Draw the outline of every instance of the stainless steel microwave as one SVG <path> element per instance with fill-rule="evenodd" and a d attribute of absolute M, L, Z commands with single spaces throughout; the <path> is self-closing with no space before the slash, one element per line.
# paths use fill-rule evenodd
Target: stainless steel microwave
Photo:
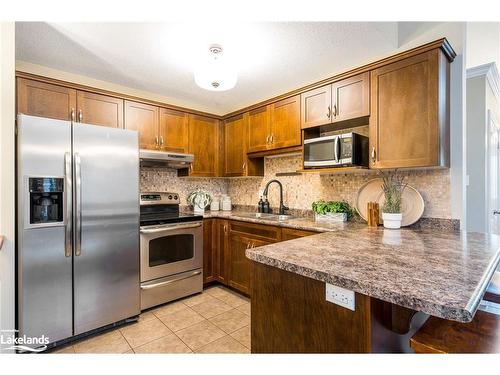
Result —
<path fill-rule="evenodd" d="M 354 166 L 359 166 L 368 167 L 368 160 L 369 146 L 368 137 L 355 133 L 351 132 L 338 135 L 326 136 L 304 140 L 304 168 L 320 168 L 331 167 Z"/>

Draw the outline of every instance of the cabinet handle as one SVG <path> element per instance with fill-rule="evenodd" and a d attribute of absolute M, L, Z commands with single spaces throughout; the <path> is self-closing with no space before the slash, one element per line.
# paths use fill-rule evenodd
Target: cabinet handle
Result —
<path fill-rule="evenodd" d="M 333 107 L 333 116 L 336 117 L 338 113 L 337 110 L 337 108 L 336 103 Z"/>
<path fill-rule="evenodd" d="M 71 110 L 71 121 L 75 121 L 75 110 L 73 107 Z"/>
<path fill-rule="evenodd" d="M 164 142 L 163 136 L 160 136 L 160 146 L 163 146 Z"/>
<path fill-rule="evenodd" d="M 82 110 L 79 110 L 79 122 L 83 122 L 83 114 Z"/>
<path fill-rule="evenodd" d="M 244 162 L 242 166 L 243 172 L 246 168 L 246 162 Z"/>
<path fill-rule="evenodd" d="M 155 143 L 157 149 L 159 146 L 159 138 L 157 135 L 155 138 Z"/>
<path fill-rule="evenodd" d="M 270 136 L 269 133 L 266 137 L 266 144 L 269 144 L 269 140 Z"/>
<path fill-rule="evenodd" d="M 330 119 L 331 115 L 331 107 L 329 106 L 328 105 L 327 118 Z"/>
<path fill-rule="evenodd" d="M 376 159 L 376 153 L 375 146 L 372 147 L 371 155 L 372 163 L 375 163 Z"/>
<path fill-rule="evenodd" d="M 272 145 L 274 141 L 274 137 L 272 133 L 270 136 L 270 142 Z"/>
<path fill-rule="evenodd" d="M 224 233 L 227 233 L 227 225 L 225 225 L 223 226 L 224 230 Z"/>
<path fill-rule="evenodd" d="M 250 242 L 248 242 L 246 247 L 247 251 L 250 247 Z"/>

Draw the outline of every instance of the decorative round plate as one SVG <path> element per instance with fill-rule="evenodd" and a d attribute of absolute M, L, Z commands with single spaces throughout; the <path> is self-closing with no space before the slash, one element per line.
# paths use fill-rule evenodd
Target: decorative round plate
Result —
<path fill-rule="evenodd" d="M 367 202 L 375 202 L 379 203 L 380 211 L 380 220 L 382 223 L 382 209 L 385 199 L 382 188 L 383 181 L 380 177 L 369 181 L 360 187 L 356 200 L 355 207 L 360 216 L 365 220 L 367 220 Z M 424 211 L 424 202 L 420 193 L 414 188 L 408 185 L 407 185 L 403 192 L 402 201 L 402 226 L 408 226 L 418 221 L 421 217 Z"/>

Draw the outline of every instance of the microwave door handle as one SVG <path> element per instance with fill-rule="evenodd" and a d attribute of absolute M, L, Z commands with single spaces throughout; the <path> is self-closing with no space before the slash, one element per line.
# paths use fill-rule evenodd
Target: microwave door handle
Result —
<path fill-rule="evenodd" d="M 335 138 L 334 147 L 334 152 L 335 162 L 338 163 L 340 158 L 340 140 L 339 138 L 341 137 L 337 137 Z"/>

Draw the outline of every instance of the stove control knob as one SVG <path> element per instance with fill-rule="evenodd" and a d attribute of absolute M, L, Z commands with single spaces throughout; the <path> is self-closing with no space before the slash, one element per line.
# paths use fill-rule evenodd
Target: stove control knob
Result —
<path fill-rule="evenodd" d="M 168 198 L 170 200 L 172 200 L 172 195 L 169 195 Z"/>
<path fill-rule="evenodd" d="M 176 194 L 174 197 L 175 200 L 178 200 L 178 196 Z"/>

